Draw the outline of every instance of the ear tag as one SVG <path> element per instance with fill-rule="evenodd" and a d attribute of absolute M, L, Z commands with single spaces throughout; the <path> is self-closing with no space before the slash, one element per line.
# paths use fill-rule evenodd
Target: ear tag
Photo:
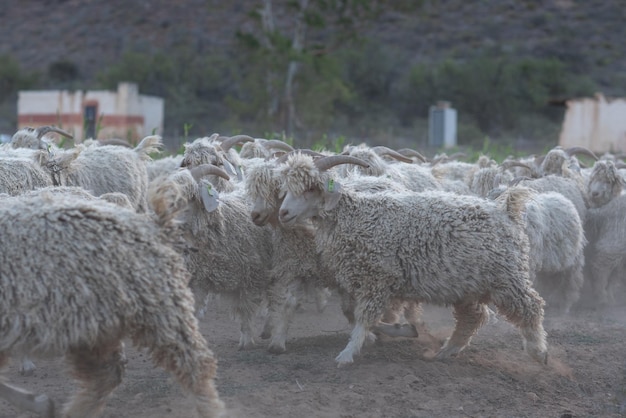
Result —
<path fill-rule="evenodd" d="M 238 165 L 236 169 L 236 173 L 238 181 L 242 182 L 244 178 L 243 174 L 243 171 L 241 165 Z"/>
<path fill-rule="evenodd" d="M 210 183 L 206 183 L 206 187 L 201 187 L 200 194 L 204 207 L 207 212 L 211 212 L 218 208 L 219 203 L 218 200 L 218 195 L 217 191 L 215 191 Z"/>
<path fill-rule="evenodd" d="M 334 181 L 334 179 L 329 179 L 326 186 L 326 191 L 333 194 L 341 191 L 341 187 L 340 183 Z"/>
<path fill-rule="evenodd" d="M 329 179 L 326 185 L 326 189 L 324 195 L 324 203 L 323 207 L 325 211 L 331 210 L 337 205 L 341 198 L 341 185 L 337 182 L 332 179 Z"/>
<path fill-rule="evenodd" d="M 231 163 L 225 159 L 223 159 L 223 165 L 225 170 L 229 176 L 233 176 L 237 174 L 236 173 L 235 169 Z"/>

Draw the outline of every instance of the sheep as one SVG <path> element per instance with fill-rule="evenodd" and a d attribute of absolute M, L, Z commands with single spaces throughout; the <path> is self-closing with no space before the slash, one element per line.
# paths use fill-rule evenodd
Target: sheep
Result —
<path fill-rule="evenodd" d="M 252 329 L 252 321 L 262 302 L 267 299 L 267 293 L 271 285 L 269 272 L 272 258 L 272 231 L 268 228 L 260 228 L 253 224 L 249 215 L 249 203 L 243 190 L 237 189 L 230 193 L 222 193 L 218 196 L 212 183 L 202 176 L 219 176 L 228 181 L 229 177 L 221 168 L 210 165 L 201 165 L 189 170 L 182 170 L 171 175 L 165 180 L 153 186 L 160 190 L 177 190 L 189 204 L 189 209 L 180 217 L 181 227 L 190 248 L 183 254 L 192 277 L 189 284 L 194 293 L 199 308 L 201 303 L 209 293 L 217 293 L 223 298 L 231 302 L 234 314 L 240 323 L 239 349 L 248 349 L 255 345 Z"/>
<path fill-rule="evenodd" d="M 44 163 L 51 174 L 54 185 L 71 186 L 80 186 L 97 196 L 104 193 L 113 192 L 120 192 L 126 194 L 133 205 L 138 212 L 145 212 L 148 208 L 147 201 L 148 177 L 146 163 L 150 158 L 149 154 L 157 151 L 162 147 L 161 136 L 147 136 L 133 149 L 112 145 L 96 145 L 86 146 L 80 145 L 72 149 L 60 151 L 50 155 Z"/>
<path fill-rule="evenodd" d="M 194 311 L 194 298 L 188 286 L 189 276 L 183 258 L 176 249 L 178 245 L 175 215 L 185 207 L 177 195 L 153 195 L 154 218 L 99 200 L 91 201 L 69 193 L 54 193 L 40 191 L 30 195 L 5 198 L 0 203 L 0 252 L 3 258 L 0 266 L 0 366 L 6 366 L 12 356 L 19 355 L 56 357 L 65 356 L 80 387 L 62 409 L 63 417 L 99 417 L 108 396 L 120 383 L 126 368 L 122 340 L 129 336 L 135 346 L 148 349 L 155 364 L 172 373 L 181 386 L 193 396 L 198 416 L 215 417 L 222 415 L 224 407 L 215 388 L 216 360 L 199 330 Z M 3 381 L 0 385 L 0 395 L 15 405 L 50 417 L 54 415 L 54 402 L 43 395 L 38 397 Z"/>
<path fill-rule="evenodd" d="M 330 156 L 313 161 L 310 156 L 294 154 L 280 170 L 285 195 L 279 211 L 279 221 L 288 226 L 311 218 L 316 227 L 316 244 L 323 261 L 333 268 L 339 285 L 355 298 L 355 324 L 348 345 L 335 359 L 339 366 L 349 364 L 360 350 L 369 330 L 376 322 L 391 299 L 396 298 L 443 305 L 453 305 L 457 323 L 454 332 L 435 356 L 440 359 L 455 355 L 463 350 L 477 330 L 488 318 L 487 303 L 493 303 L 501 314 L 520 329 L 526 350 L 531 357 L 542 364 L 547 362 L 546 334 L 543 328 L 544 301 L 530 284 L 528 239 L 523 229 L 521 212 L 527 193 L 522 189 L 511 189 L 495 203 L 478 197 L 456 195 L 438 191 L 370 194 L 341 189 L 329 170 L 334 165 L 361 161 L 344 156 Z"/>
<path fill-rule="evenodd" d="M 626 182 L 618 171 L 618 168 L 614 162 L 605 160 L 595 162 L 587 182 L 587 195 L 590 208 L 597 208 L 603 206 L 613 199 L 621 195 Z"/>

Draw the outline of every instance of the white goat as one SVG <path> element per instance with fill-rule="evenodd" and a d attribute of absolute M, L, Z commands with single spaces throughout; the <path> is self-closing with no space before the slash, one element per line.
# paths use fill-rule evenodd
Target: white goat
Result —
<path fill-rule="evenodd" d="M 8 197 L 0 201 L 0 251 L 3 255 L 0 271 L 0 365 L 5 367 L 11 357 L 16 355 L 43 356 L 65 356 L 79 384 L 79 389 L 62 410 L 63 417 L 95 417 L 100 415 L 109 394 L 120 384 L 125 366 L 122 339 L 129 336 L 137 347 L 148 348 L 155 364 L 171 372 L 184 389 L 192 394 L 199 417 L 220 416 L 224 408 L 215 388 L 216 361 L 199 330 L 193 307 L 193 296 L 187 285 L 189 278 L 183 259 L 173 247 L 177 234 L 173 218 L 185 205 L 175 195 L 155 195 L 153 202 L 157 216 L 156 223 L 149 216 L 102 201 L 91 201 L 70 194 L 39 191 L 27 196 Z M 17 406 L 50 417 L 54 417 L 54 403 L 45 396 L 36 396 L 2 381 L 0 395 Z"/>
<path fill-rule="evenodd" d="M 189 286 L 193 289 L 198 308 L 209 293 L 216 293 L 230 302 L 235 316 L 240 322 L 241 328 L 239 346 L 240 350 L 250 348 L 254 345 L 252 321 L 262 302 L 267 299 L 267 294 L 271 285 L 271 277 L 269 273 L 272 257 L 272 231 L 268 228 L 260 228 L 253 224 L 249 215 L 249 203 L 244 191 L 237 189 L 230 193 L 223 192 L 218 195 L 213 185 L 203 176 L 219 176 L 228 182 L 229 176 L 221 169 L 211 165 L 201 165 L 189 170 L 181 170 L 173 174 L 166 180 L 152 185 L 158 190 L 171 190 L 181 194 L 182 198 L 189 202 L 189 209 L 179 218 L 189 247 L 184 253 L 188 268 L 192 276 Z"/>
<path fill-rule="evenodd" d="M 353 362 L 353 356 L 359 352 L 371 328 L 376 324 L 389 302 L 394 298 L 454 306 L 457 323 L 454 332 L 437 354 L 439 359 L 460 353 L 488 317 L 487 303 L 493 303 L 501 314 L 521 330 L 525 348 L 532 358 L 542 363 L 547 361 L 546 335 L 542 325 L 544 301 L 530 285 L 528 239 L 523 229 L 521 213 L 527 191 L 511 189 L 496 203 L 481 198 L 434 191 L 419 193 L 357 193 L 340 187 L 327 169 L 342 163 L 366 164 L 349 156 L 330 156 L 313 161 L 309 155 L 291 155 L 280 172 L 283 177 L 285 196 L 279 212 L 279 221 L 288 226 L 311 218 L 316 226 L 316 244 L 323 261 L 334 269 L 338 283 L 354 297 L 356 323 L 347 346 L 335 359 L 340 366 Z"/>

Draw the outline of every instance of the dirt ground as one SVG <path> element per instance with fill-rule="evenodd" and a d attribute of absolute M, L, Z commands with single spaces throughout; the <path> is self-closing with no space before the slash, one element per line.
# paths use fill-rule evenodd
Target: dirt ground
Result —
<path fill-rule="evenodd" d="M 444 361 L 427 360 L 436 348 L 424 335 L 414 339 L 385 339 L 366 346 L 353 365 L 337 369 L 333 359 L 348 342 L 349 328 L 340 311 L 337 298 L 332 298 L 324 313 L 317 313 L 313 302 L 306 302 L 291 324 L 287 354 L 273 355 L 266 351 L 267 341 L 259 340 L 256 348 L 248 351 L 237 351 L 238 325 L 230 318 L 225 306 L 215 302 L 201 321 L 203 332 L 219 360 L 217 386 L 231 416 L 239 418 L 286 417 L 353 418 L 378 417 L 615 417 L 626 416 L 626 307 L 601 311 L 578 312 L 567 317 L 547 317 L 545 322 L 550 348 L 549 366 L 539 365 L 522 351 L 520 335 L 503 318 L 484 326 L 474 338 L 471 345 L 458 357 Z M 136 351 L 127 343 L 128 364 L 125 379 L 108 400 L 104 415 L 108 418 L 131 417 L 138 418 L 193 417 L 192 404 L 166 372 L 153 366 L 145 353 Z M 6 375 L 15 384 L 33 391 L 46 393 L 58 402 L 66 400 L 75 386 L 63 369 L 63 360 L 52 361 L 36 360 L 37 368 L 33 376 L 19 376 L 17 362 L 9 366 Z M 450 309 L 426 305 L 424 318 L 433 336 L 442 340 L 451 333 L 453 321 Z M 20 413 L 4 401 L 0 401 L 0 418 L 33 417 L 28 413 Z M 259 317 L 258 328 L 260 333 L 262 321 Z"/>

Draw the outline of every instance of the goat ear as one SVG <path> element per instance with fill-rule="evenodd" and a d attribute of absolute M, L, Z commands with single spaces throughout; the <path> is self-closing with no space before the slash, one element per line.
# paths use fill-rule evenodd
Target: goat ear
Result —
<path fill-rule="evenodd" d="M 209 212 L 216 210 L 219 205 L 218 198 L 218 193 L 209 182 L 204 184 L 200 185 L 200 196 L 206 211 Z"/>
<path fill-rule="evenodd" d="M 341 185 L 337 182 L 330 178 L 327 183 L 324 192 L 323 190 L 324 204 L 324 210 L 327 211 L 332 210 L 338 203 L 341 197 Z"/>
<path fill-rule="evenodd" d="M 48 157 L 47 164 L 50 168 L 53 166 L 63 170 L 68 168 L 74 161 L 79 156 L 83 149 L 83 147 L 75 147 L 75 148 L 61 153 L 56 155 L 52 154 L 47 151 L 43 151 Z M 41 154 L 43 159 L 43 154 Z"/>

